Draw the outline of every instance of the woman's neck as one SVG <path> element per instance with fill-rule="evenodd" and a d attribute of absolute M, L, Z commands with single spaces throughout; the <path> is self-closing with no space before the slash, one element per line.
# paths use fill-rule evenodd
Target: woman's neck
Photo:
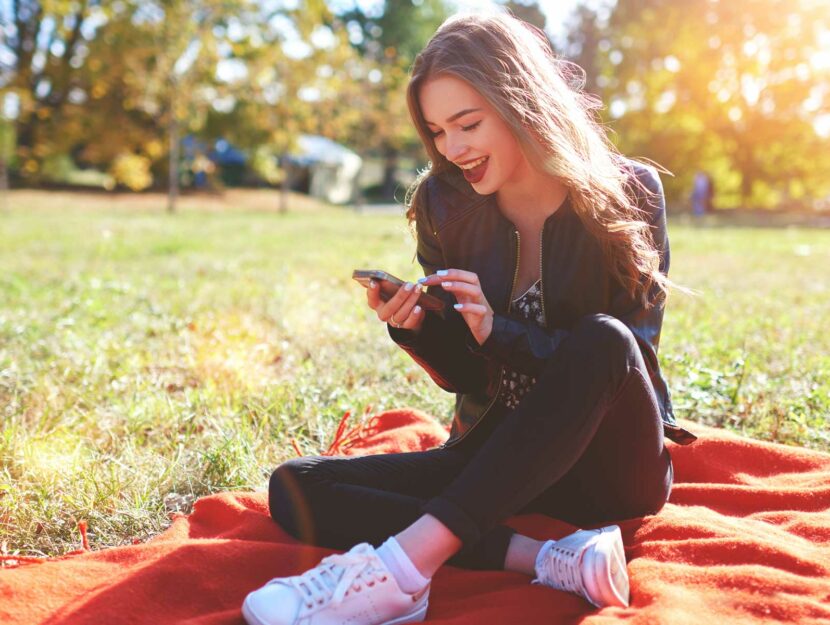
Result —
<path fill-rule="evenodd" d="M 568 189 L 561 181 L 527 166 L 512 180 L 505 183 L 496 193 L 498 203 L 502 212 L 512 220 L 541 225 L 546 219 L 560 208 L 568 194 Z"/>

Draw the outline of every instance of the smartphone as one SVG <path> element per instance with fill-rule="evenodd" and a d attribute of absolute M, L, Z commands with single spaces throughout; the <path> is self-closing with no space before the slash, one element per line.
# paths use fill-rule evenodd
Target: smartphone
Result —
<path fill-rule="evenodd" d="M 378 270 L 354 270 L 351 277 L 368 289 L 370 279 L 376 281 L 380 286 L 380 297 L 383 301 L 387 301 L 394 295 L 405 282 L 386 272 Z M 444 301 L 437 297 L 423 292 L 416 303 L 424 309 L 438 312 L 443 311 L 445 306 Z"/>

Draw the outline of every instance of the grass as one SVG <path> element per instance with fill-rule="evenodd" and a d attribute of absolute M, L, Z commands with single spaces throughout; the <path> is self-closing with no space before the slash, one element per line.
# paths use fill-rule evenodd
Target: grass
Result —
<path fill-rule="evenodd" d="M 183 198 L 180 214 L 166 215 L 160 196 L 78 195 L 13 192 L 0 216 L 0 524 L 0 547 L 8 553 L 58 555 L 78 546 L 77 523 L 86 519 L 93 549 L 145 539 L 166 528 L 170 511 L 188 510 L 193 498 L 218 490 L 262 488 L 273 466 L 294 455 L 292 437 L 307 455 L 325 450 L 341 415 L 411 405 L 449 420 L 452 400 L 392 343 L 366 304 L 362 290 L 349 279 L 352 267 L 380 267 L 408 279 L 420 275 L 412 262 L 413 244 L 401 215 L 359 215 L 294 197 L 290 214 L 276 214 L 276 194 L 239 192 L 219 198 Z M 830 450 L 826 419 L 830 411 L 830 340 L 825 325 L 830 302 L 830 230 L 698 227 L 678 222 L 671 224 L 674 280 L 703 292 L 701 297 L 673 296 L 666 315 L 661 355 L 679 416 L 736 430 L 753 437 Z"/>

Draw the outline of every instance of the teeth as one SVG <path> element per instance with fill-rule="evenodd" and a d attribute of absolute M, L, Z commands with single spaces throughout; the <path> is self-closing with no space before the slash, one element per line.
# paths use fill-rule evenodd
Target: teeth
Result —
<path fill-rule="evenodd" d="M 459 165 L 459 167 L 465 170 L 471 169 L 481 164 L 486 161 L 488 157 L 483 157 L 468 164 Z"/>

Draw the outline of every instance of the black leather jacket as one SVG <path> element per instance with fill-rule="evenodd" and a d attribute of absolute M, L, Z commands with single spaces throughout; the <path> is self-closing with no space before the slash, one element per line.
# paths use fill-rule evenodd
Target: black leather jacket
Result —
<path fill-rule="evenodd" d="M 452 308 L 454 297 L 439 287 L 429 287 L 429 292 L 448 302 L 443 315 L 428 312 L 419 333 L 388 326 L 391 338 L 419 363 L 440 387 L 457 395 L 451 434 L 444 447 L 460 441 L 493 410 L 506 366 L 536 376 L 577 320 L 589 314 L 604 313 L 618 318 L 630 328 L 639 345 L 655 389 L 667 438 L 686 445 L 696 437 L 676 424 L 666 383 L 660 371 L 657 354 L 663 315 L 663 303 L 647 309 L 630 297 L 605 268 L 599 244 L 585 229 L 568 200 L 545 222 L 542 235 L 541 273 L 546 329 L 509 313 L 509 306 L 518 267 L 519 232 L 500 211 L 494 195 L 479 196 L 461 176 L 449 175 L 428 177 L 420 194 L 416 212 L 417 256 L 426 276 L 446 267 L 463 269 L 477 273 L 484 294 L 494 313 L 493 331 L 483 345 L 479 346 L 460 314 Z M 670 261 L 662 185 L 654 169 L 629 161 L 631 171 L 653 195 L 648 197 L 635 183 L 636 202 L 650 218 L 654 239 L 661 253 L 661 271 L 667 273 Z"/>

